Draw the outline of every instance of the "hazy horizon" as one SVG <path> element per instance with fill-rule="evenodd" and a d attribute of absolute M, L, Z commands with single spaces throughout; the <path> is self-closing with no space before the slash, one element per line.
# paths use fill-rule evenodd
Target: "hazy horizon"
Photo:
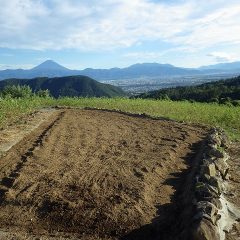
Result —
<path fill-rule="evenodd" d="M 53 62 L 63 67 L 64 67 L 68 68 L 65 65 L 58 62 L 52 59 L 48 59 L 44 61 L 39 63 L 39 64 L 26 68 L 10 68 L 0 69 L 0 71 L 5 70 L 16 70 L 20 69 L 25 70 L 30 70 L 44 63 L 51 62 Z M 121 69 L 129 67 L 133 65 L 142 64 L 168 64 L 170 63 L 166 63 L 150 62 L 137 62 L 130 65 L 122 67 L 114 66 L 116 67 L 106 68 L 99 68 L 102 69 L 106 69 L 117 68 Z M 96 69 L 98 68 L 92 68 L 90 65 L 89 67 L 81 69 L 77 69 L 76 67 L 75 69 L 67 68 L 70 70 L 84 70 L 88 68 Z M 216 63 L 219 64 L 234 63 L 236 62 L 224 62 L 222 63 Z M 200 66 L 195 68 L 192 67 L 192 69 L 199 69 L 201 67 L 206 67 L 204 66 Z M 175 67 L 184 68 L 188 68 L 186 67 L 181 67 L 170 64 Z M 210 64 L 209 66 L 211 66 Z M 190 67 L 189 69 L 191 69 Z"/>

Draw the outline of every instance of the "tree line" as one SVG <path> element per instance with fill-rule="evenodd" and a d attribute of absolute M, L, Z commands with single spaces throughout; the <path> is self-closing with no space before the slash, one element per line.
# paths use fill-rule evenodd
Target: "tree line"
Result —
<path fill-rule="evenodd" d="M 164 99 L 169 99 L 175 101 L 184 100 L 202 102 L 207 102 L 225 104 L 231 104 L 236 106 L 240 106 L 240 76 L 238 77 L 229 79 L 221 80 L 220 81 L 207 83 L 196 86 L 178 87 L 172 88 L 162 89 L 141 94 L 136 97 L 140 98 Z"/>

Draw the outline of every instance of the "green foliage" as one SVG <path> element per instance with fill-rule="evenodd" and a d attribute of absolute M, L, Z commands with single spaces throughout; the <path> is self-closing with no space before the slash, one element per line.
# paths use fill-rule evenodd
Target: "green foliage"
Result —
<path fill-rule="evenodd" d="M 47 89 L 45 90 L 40 90 L 36 92 L 36 96 L 46 98 L 51 97 L 50 91 Z"/>
<path fill-rule="evenodd" d="M 115 109 L 127 112 L 136 113 L 145 113 L 152 116 L 164 117 L 181 121 L 204 124 L 221 127 L 227 131 L 232 138 L 236 139 L 240 139 L 240 106 L 236 107 L 224 105 L 220 105 L 213 103 L 203 103 L 183 101 L 156 100 L 140 99 L 114 98 L 58 98 L 60 99 L 34 97 L 29 99 L 4 99 L 0 101 L 0 127 L 4 126 L 23 115 L 30 112 L 43 107 L 49 107 L 58 105 L 63 106 L 81 107 L 79 108 L 87 107 L 107 109 Z"/>
<path fill-rule="evenodd" d="M 178 87 L 174 88 L 163 89 L 142 94 L 136 97 L 142 98 L 163 99 L 170 99 L 175 101 L 184 100 L 194 101 L 201 102 L 213 102 L 223 104 L 238 106 L 240 102 L 235 102 L 240 100 L 240 77 L 229 79 L 215 82 L 207 83 L 197 86 Z"/>
<path fill-rule="evenodd" d="M 14 86 L 8 86 L 4 87 L 4 88 L 1 94 L 3 98 L 29 98 L 33 95 L 32 91 L 30 87 L 25 85 L 22 86 L 18 85 L 17 86 L 13 85 Z"/>
<path fill-rule="evenodd" d="M 31 79 L 11 79 L 0 81 L 0 90 L 7 86 L 16 85 L 27 85 L 31 88 L 33 92 L 36 92 L 48 89 L 51 95 L 52 96 L 57 98 L 66 96 L 71 97 L 109 97 L 124 96 L 126 95 L 122 89 L 108 84 L 104 84 L 96 81 L 88 77 L 84 76 L 66 76 L 68 77 L 50 78 L 42 77 Z"/>

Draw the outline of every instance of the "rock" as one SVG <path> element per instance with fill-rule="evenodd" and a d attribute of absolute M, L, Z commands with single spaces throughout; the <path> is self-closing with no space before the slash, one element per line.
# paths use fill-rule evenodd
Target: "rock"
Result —
<path fill-rule="evenodd" d="M 227 153 L 227 152 L 224 151 L 223 154 L 223 159 L 226 163 L 228 161 L 230 157 Z"/>
<path fill-rule="evenodd" d="M 219 210 L 214 204 L 208 201 L 199 201 L 197 205 L 197 209 L 198 213 L 194 216 L 194 219 L 201 219 L 201 222 L 204 219 L 206 219 L 212 223 L 213 225 L 217 225 L 217 221 L 219 220 L 219 216 L 218 212 Z M 220 204 L 221 206 L 221 203 Z"/>
<path fill-rule="evenodd" d="M 214 164 L 212 163 L 207 166 L 206 167 L 206 174 L 207 174 L 211 177 L 216 176 L 216 169 Z"/>
<path fill-rule="evenodd" d="M 197 202 L 196 206 L 197 210 L 197 214 L 194 215 L 193 220 L 199 222 L 198 226 L 194 230 L 192 239 L 197 240 L 219 240 L 220 236 L 219 234 L 221 230 L 218 222 L 221 217 L 222 216 L 218 213 L 223 207 L 219 197 L 224 190 L 224 186 L 223 181 L 229 178 L 229 167 L 226 161 L 229 159 L 229 155 L 224 151 L 227 147 L 229 142 L 225 133 L 220 129 L 216 128 L 212 130 L 211 134 L 208 139 L 208 144 L 205 153 L 203 156 L 202 164 L 200 168 L 198 180 L 195 187 L 196 193 Z"/>
<path fill-rule="evenodd" d="M 221 194 L 221 192 L 219 191 L 220 190 L 215 187 L 209 184 L 206 185 L 206 186 L 211 193 L 215 195 L 216 193 L 216 196 L 220 196 Z"/>
<path fill-rule="evenodd" d="M 193 238 L 191 239 L 198 240 L 219 240 L 220 238 L 219 234 L 218 233 L 217 227 L 212 224 L 209 220 L 205 219 L 203 219 L 200 223 L 198 227 L 194 230 L 193 234 Z"/>
<path fill-rule="evenodd" d="M 202 176 L 206 174 L 210 176 L 214 176 L 216 175 L 216 171 L 215 164 L 214 165 L 215 158 L 214 160 L 210 158 L 206 158 L 208 159 L 203 159 L 202 164 L 200 167 L 200 176 Z"/>
<path fill-rule="evenodd" d="M 229 180 L 228 171 L 229 173 L 229 168 L 227 168 L 223 176 L 223 180 Z"/>
<path fill-rule="evenodd" d="M 216 222 L 217 224 L 217 220 L 218 222 L 221 218 L 222 217 L 221 214 L 217 214 L 216 217 Z"/>
<path fill-rule="evenodd" d="M 214 187 L 217 188 L 219 193 L 222 191 L 221 183 L 219 179 L 217 177 L 213 176 L 209 179 L 209 183 Z"/>
<path fill-rule="evenodd" d="M 231 176 L 229 172 L 228 171 L 227 175 L 226 175 L 224 180 L 230 180 Z"/>
<path fill-rule="evenodd" d="M 216 168 L 220 173 L 222 177 L 226 176 L 226 170 L 227 172 L 229 168 L 228 165 L 224 159 L 225 158 L 221 158 L 217 159 L 214 163 Z"/>
<path fill-rule="evenodd" d="M 228 148 L 230 144 L 229 138 L 228 138 L 226 133 L 221 129 L 214 129 L 209 137 L 208 142 L 209 140 L 209 143 L 215 144 L 221 147 Z"/>
<path fill-rule="evenodd" d="M 206 199 L 217 198 L 219 195 L 218 190 L 212 186 L 211 186 L 208 184 L 200 182 L 199 181 L 196 185 L 196 193 L 198 198 L 201 199 Z"/>
<path fill-rule="evenodd" d="M 213 204 L 220 210 L 222 209 L 222 205 L 220 200 L 218 199 L 220 198 L 213 198 L 209 201 Z"/>
<path fill-rule="evenodd" d="M 226 148 L 224 149 L 228 149 L 229 148 L 231 143 L 226 134 L 224 133 L 222 133 L 221 138 L 221 145 L 219 146 Z"/>
<path fill-rule="evenodd" d="M 207 174 L 204 174 L 201 179 L 206 182 L 209 182 L 211 177 Z"/>
<path fill-rule="evenodd" d="M 218 146 L 216 145 L 210 145 L 210 148 L 208 154 L 210 157 L 223 158 L 224 156 L 224 152 L 222 150 L 218 149 Z"/>
<path fill-rule="evenodd" d="M 213 144 L 215 144 L 219 146 L 222 144 L 222 140 L 220 136 L 215 132 L 216 133 L 211 134 L 209 137 L 209 142 Z"/>
<path fill-rule="evenodd" d="M 214 226 L 214 221 L 208 214 L 204 214 L 204 212 L 202 218 L 205 219 L 206 219 L 212 223 Z"/>
<path fill-rule="evenodd" d="M 197 208 L 198 210 L 203 212 L 203 214 L 206 214 L 211 218 L 218 213 L 218 209 L 210 202 L 204 201 L 200 201 L 199 203 L 198 201 Z"/>

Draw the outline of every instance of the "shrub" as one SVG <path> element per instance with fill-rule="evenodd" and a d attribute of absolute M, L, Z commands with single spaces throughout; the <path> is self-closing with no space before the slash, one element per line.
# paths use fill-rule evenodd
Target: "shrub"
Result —
<path fill-rule="evenodd" d="M 46 98 L 51 97 L 50 91 L 47 89 L 45 90 L 40 90 L 37 92 L 36 93 L 37 96 L 40 97 Z"/>
<path fill-rule="evenodd" d="M 240 100 L 233 100 L 232 103 L 233 106 L 240 106 Z"/>
<path fill-rule="evenodd" d="M 29 86 L 25 85 L 22 86 L 18 85 L 17 86 L 13 85 L 11 86 L 7 86 L 3 89 L 2 94 L 1 94 L 3 98 L 29 98 L 33 95 L 32 90 Z"/>

